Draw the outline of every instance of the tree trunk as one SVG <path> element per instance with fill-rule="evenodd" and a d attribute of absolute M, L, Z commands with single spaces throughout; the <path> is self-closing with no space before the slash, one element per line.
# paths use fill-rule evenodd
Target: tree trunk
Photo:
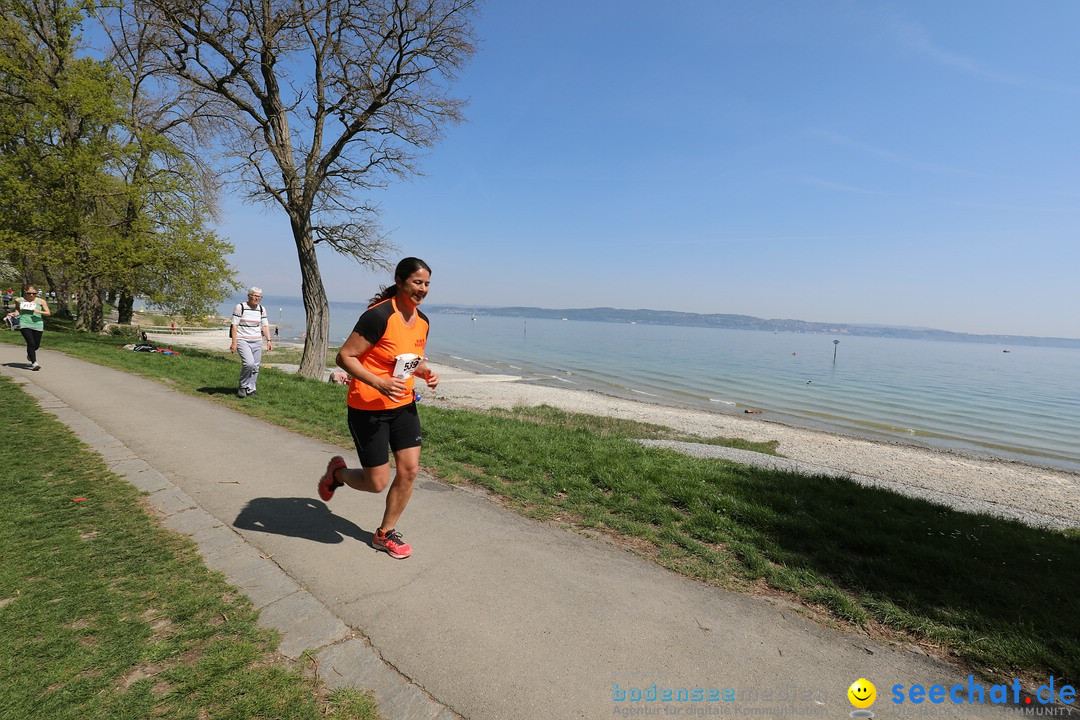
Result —
<path fill-rule="evenodd" d="M 77 304 L 75 323 L 75 331 L 97 333 L 101 331 L 104 325 L 102 308 L 104 297 L 104 290 L 100 276 L 95 271 L 96 265 L 92 260 L 90 248 L 90 240 L 84 235 L 76 233 L 73 237 L 73 243 L 76 248 L 76 264 L 82 271 L 76 280 Z"/>
<path fill-rule="evenodd" d="M 120 293 L 118 305 L 118 323 L 123 324 L 131 324 L 133 316 L 133 311 L 134 297 L 130 290 L 125 289 Z"/>
<path fill-rule="evenodd" d="M 319 269 L 317 256 L 312 238 L 309 213 L 301 213 L 301 217 L 294 215 L 291 221 L 302 277 L 302 290 L 306 319 L 305 343 L 299 370 L 300 376 L 322 380 L 328 348 L 329 320 L 329 308 L 324 286 Z"/>
<path fill-rule="evenodd" d="M 78 285 L 78 302 L 75 326 L 75 331 L 97 333 L 101 331 L 104 325 L 102 308 L 104 297 L 103 291 L 99 286 L 99 279 L 91 277 L 86 277 Z"/>
<path fill-rule="evenodd" d="M 42 269 L 43 273 L 50 290 L 55 293 L 55 300 L 50 303 L 50 309 L 54 317 L 58 317 L 67 320 L 73 320 L 69 302 L 70 298 L 70 284 L 65 273 L 61 272 L 59 278 L 54 278 L 46 267 Z"/>

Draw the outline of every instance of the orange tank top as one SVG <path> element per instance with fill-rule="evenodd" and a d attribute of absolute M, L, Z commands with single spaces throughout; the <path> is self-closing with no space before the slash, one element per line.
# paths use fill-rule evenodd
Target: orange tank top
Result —
<path fill-rule="evenodd" d="M 398 356 L 414 354 L 423 358 L 429 329 L 428 318 L 417 308 L 412 324 L 406 324 L 394 301 L 390 298 L 370 308 L 362 314 L 353 330 L 372 343 L 372 347 L 359 358 L 364 368 L 381 378 L 391 378 Z M 407 392 L 397 403 L 374 388 L 354 378 L 350 383 L 347 398 L 348 406 L 362 410 L 386 410 L 407 406 L 414 401 L 414 379 L 411 372 L 405 381 Z"/>

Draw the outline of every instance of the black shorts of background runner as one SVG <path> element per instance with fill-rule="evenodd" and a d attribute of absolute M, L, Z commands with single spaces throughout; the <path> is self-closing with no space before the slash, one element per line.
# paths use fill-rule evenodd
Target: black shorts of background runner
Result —
<path fill-rule="evenodd" d="M 422 435 L 417 408 L 415 402 L 406 406 L 388 410 L 370 411 L 348 407 L 348 424 L 362 467 L 376 467 L 389 463 L 389 450 L 397 451 L 420 446 Z"/>

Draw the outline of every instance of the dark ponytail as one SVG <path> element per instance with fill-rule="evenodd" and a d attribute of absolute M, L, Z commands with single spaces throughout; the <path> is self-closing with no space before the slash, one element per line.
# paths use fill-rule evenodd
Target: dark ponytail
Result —
<path fill-rule="evenodd" d="M 385 286 L 374 296 L 369 301 L 369 308 L 396 295 L 398 288 L 398 284 L 403 282 L 420 269 L 426 270 L 430 274 L 432 269 L 421 259 L 414 257 L 407 257 L 400 261 L 396 267 L 394 275 L 395 282 L 391 285 Z"/>

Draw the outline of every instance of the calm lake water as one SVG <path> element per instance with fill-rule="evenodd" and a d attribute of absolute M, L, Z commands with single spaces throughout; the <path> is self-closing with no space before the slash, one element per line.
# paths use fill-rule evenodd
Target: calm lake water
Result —
<path fill-rule="evenodd" d="M 521 375 L 534 382 L 597 391 L 620 397 L 741 415 L 747 407 L 761 409 L 765 418 L 853 435 L 944 448 L 1080 471 L 1080 350 L 1019 346 L 980 344 L 843 336 L 808 334 L 533 319 L 431 313 L 430 355 L 433 359 L 467 369 Z M 265 304 L 272 323 L 281 318 L 281 339 L 298 339 L 303 329 L 303 312 L 298 300 L 270 300 Z M 331 341 L 343 341 L 365 306 L 353 303 L 331 303 Z"/>

